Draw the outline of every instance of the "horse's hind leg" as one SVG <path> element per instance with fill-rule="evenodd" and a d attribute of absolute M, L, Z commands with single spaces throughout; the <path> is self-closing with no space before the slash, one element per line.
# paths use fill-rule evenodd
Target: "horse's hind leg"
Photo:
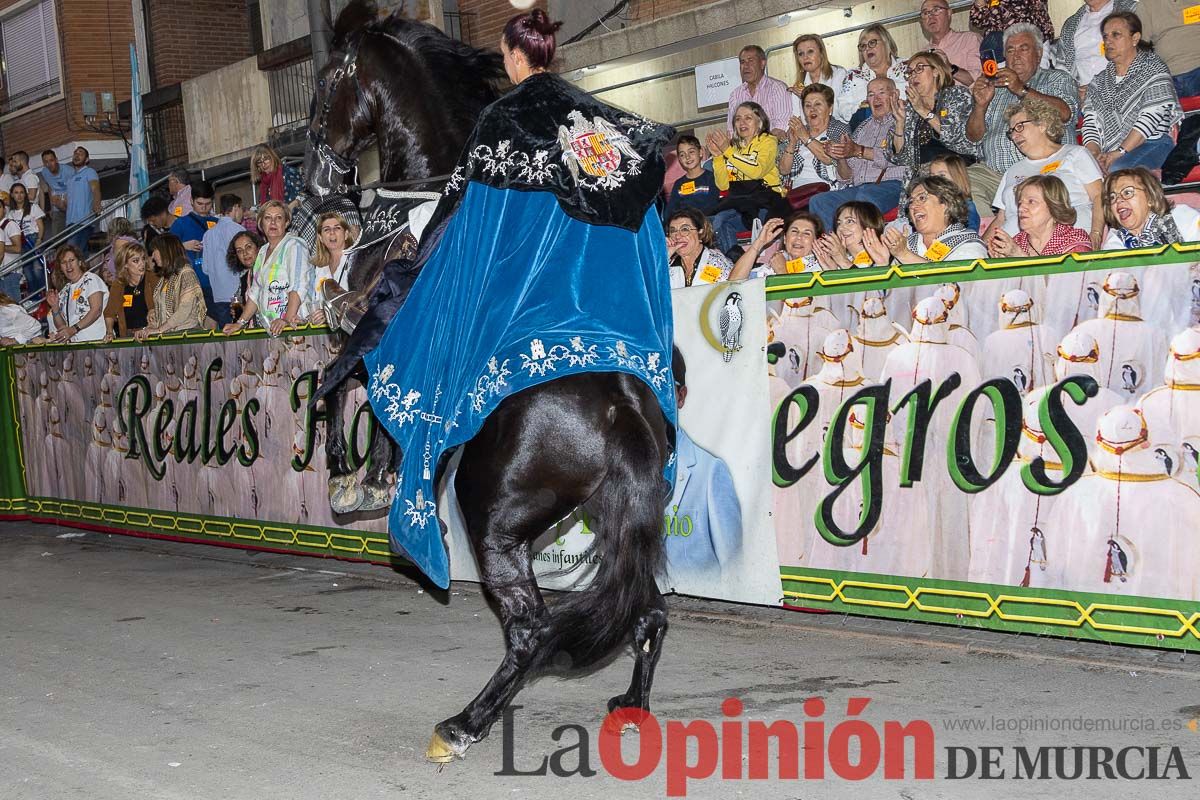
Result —
<path fill-rule="evenodd" d="M 442 763 L 462 756 L 470 745 L 484 738 L 497 718 L 519 689 L 541 644 L 541 634 L 548 626 L 548 614 L 533 575 L 528 542 L 510 541 L 497 547 L 493 542 L 484 543 L 487 551 L 478 553 L 485 586 L 497 602 L 504 631 L 506 652 L 500 666 L 480 693 L 458 714 L 437 724 L 426 755 L 430 761 Z"/>
<path fill-rule="evenodd" d="M 635 713 L 626 714 L 624 723 L 635 727 L 640 723 L 641 715 L 637 712 L 649 712 L 649 699 L 655 671 L 663 646 L 668 627 L 666 599 L 659 595 L 653 604 L 647 608 L 637 620 L 632 635 L 636 659 L 630 686 L 627 693 L 610 698 L 608 706 L 610 712 L 625 709 Z"/>

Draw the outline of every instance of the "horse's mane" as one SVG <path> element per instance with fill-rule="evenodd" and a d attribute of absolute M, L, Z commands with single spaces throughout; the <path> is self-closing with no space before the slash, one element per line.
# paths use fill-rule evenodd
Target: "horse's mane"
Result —
<path fill-rule="evenodd" d="M 443 85 L 451 88 L 446 97 L 456 96 L 462 100 L 465 107 L 477 110 L 495 100 L 506 77 L 501 56 L 497 51 L 476 48 L 449 36 L 430 24 L 405 18 L 398 11 L 380 19 L 377 7 L 369 0 L 353 0 L 342 11 L 333 25 L 332 49 L 343 50 L 353 35 L 364 30 L 384 34 L 425 62 L 430 75 L 436 76 Z"/>

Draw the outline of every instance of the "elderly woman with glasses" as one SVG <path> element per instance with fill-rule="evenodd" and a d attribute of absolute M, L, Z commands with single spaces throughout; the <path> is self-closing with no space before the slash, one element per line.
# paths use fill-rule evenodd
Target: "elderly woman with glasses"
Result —
<path fill-rule="evenodd" d="M 902 264 L 966 260 L 987 257 L 987 249 L 977 233 L 967 227 L 967 201 L 964 191 L 948 179 L 938 176 L 927 176 L 914 181 L 908 193 L 907 213 L 913 230 L 907 234 L 895 228 L 886 229 L 882 238 L 869 229 L 864 231 L 863 244 L 875 263 L 887 263 L 890 258 Z"/>
<path fill-rule="evenodd" d="M 728 280 L 733 267 L 732 262 L 719 250 L 714 247 L 715 234 L 712 225 L 702 213 L 696 209 L 686 208 L 675 212 L 668 220 L 666 228 L 671 289 L 682 288 L 697 283 L 718 283 Z"/>
<path fill-rule="evenodd" d="M 857 67 L 849 71 L 840 88 L 834 87 L 836 96 L 834 114 L 838 119 L 848 124 L 852 130 L 871 115 L 866 101 L 868 88 L 872 80 L 883 77 L 892 79 L 898 92 L 903 96 L 907 85 L 907 75 L 904 62 L 899 58 L 897 45 L 889 32 L 881 25 L 870 25 L 861 32 L 858 43 L 859 63 Z"/>
<path fill-rule="evenodd" d="M 1188 206 L 1173 203 L 1167 199 L 1157 178 L 1146 168 L 1139 167 L 1115 171 L 1109 175 L 1104 184 L 1104 195 L 1107 201 L 1104 207 L 1104 217 L 1109 227 L 1109 234 L 1103 245 L 1104 249 L 1128 249 L 1184 242 L 1200 241 L 1200 213 Z"/>
<path fill-rule="evenodd" d="M 995 232 L 1003 230 L 1012 238 L 1019 232 L 1017 187 L 1031 177 L 1053 175 L 1060 179 L 1065 187 L 1076 213 L 1075 225 L 1089 232 L 1094 246 L 1098 248 L 1103 238 L 1104 220 L 1102 213 L 1094 213 L 1101 205 L 1103 177 L 1097 162 L 1087 149 L 1064 139 L 1065 128 L 1056 109 L 1042 100 L 1029 97 L 1007 111 L 1008 137 L 1025 158 L 1008 168 L 1004 173 L 992 205 L 999 210 L 984 237 L 988 241 Z"/>
<path fill-rule="evenodd" d="M 956 152 L 973 163 L 976 146 L 967 138 L 966 127 L 975 101 L 968 89 L 954 82 L 948 62 L 938 53 L 925 51 L 914 56 L 908 62 L 907 101 L 896 105 L 896 133 L 890 144 L 896 162 L 915 170 L 940 155 Z"/>
<path fill-rule="evenodd" d="M 1175 204 L 1167 199 L 1157 178 L 1143 166 L 1113 171 L 1105 180 L 1104 193 L 1106 200 L 1104 215 L 1110 231 L 1102 249 L 1133 249 L 1200 241 L 1200 212 L 1181 204 Z M 1192 324 L 1192 297 L 1191 264 L 1154 265 L 1136 276 L 1141 287 L 1142 319 L 1174 332 Z"/>

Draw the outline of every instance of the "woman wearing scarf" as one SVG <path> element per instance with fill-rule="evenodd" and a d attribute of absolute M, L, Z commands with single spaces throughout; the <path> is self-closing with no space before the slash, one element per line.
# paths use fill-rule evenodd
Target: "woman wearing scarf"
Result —
<path fill-rule="evenodd" d="M 160 279 L 154 290 L 152 308 L 147 314 L 146 327 L 134 332 L 134 337 L 140 341 L 151 335 L 213 327 L 207 320 L 206 309 L 202 287 L 179 238 L 172 234 L 165 234 L 154 239 L 150 245 L 149 254 Z"/>
<path fill-rule="evenodd" d="M 938 176 L 929 176 L 916 180 L 908 194 L 908 214 L 913 230 L 906 235 L 895 228 L 888 229 L 881 238 L 871 230 L 864 231 L 864 245 L 875 263 L 884 263 L 890 258 L 905 264 L 986 258 L 987 250 L 977 233 L 967 227 L 967 203 L 964 192 L 948 179 Z"/>
<path fill-rule="evenodd" d="M 1152 44 L 1142 39 L 1142 26 L 1139 17 L 1131 12 L 1116 12 L 1108 16 L 1102 24 L 1103 41 L 1109 66 L 1092 80 L 1084 102 L 1082 140 L 1105 172 L 1140 166 L 1152 169 L 1160 168 L 1174 147 L 1170 130 L 1184 118 L 1167 65 L 1152 51 Z"/>
<path fill-rule="evenodd" d="M 786 139 L 780 158 L 781 171 L 787 170 L 785 181 L 791 189 L 788 196 L 789 203 L 797 210 L 807 210 L 809 199 L 815 194 L 842 187 L 842 183 L 835 160 L 828 150 L 828 143 L 849 139 L 850 131 L 846 124 L 832 117 L 834 94 L 829 85 L 817 84 L 805 88 L 802 93 L 802 116 L 791 118 Z"/>
<path fill-rule="evenodd" d="M 298 169 L 283 163 L 274 149 L 266 145 L 260 145 L 255 150 L 250 160 L 251 181 L 258 185 L 258 201 L 259 205 L 271 200 L 276 200 L 284 203 L 292 210 L 300 203 L 298 197 L 303 188 L 303 182 Z"/>
<path fill-rule="evenodd" d="M 773 218 L 768 220 L 744 254 L 738 259 L 730 276 L 730 280 L 741 280 L 747 277 L 763 277 L 773 274 L 787 274 L 820 271 L 820 267 L 813 247 L 825 232 L 823 224 L 816 216 L 806 212 L 796 212 L 783 219 Z M 782 231 L 783 237 L 779 248 L 764 266 L 755 266 L 761 254 Z"/>
<path fill-rule="evenodd" d="M 1103 246 L 1104 250 L 1155 247 L 1182 242 L 1200 241 L 1200 212 L 1181 204 L 1174 204 L 1165 197 L 1160 183 L 1145 167 L 1113 171 L 1105 181 L 1104 194 L 1106 201 L 1103 213 L 1110 230 Z M 1147 321 L 1166 326 L 1170 333 L 1194 323 L 1195 319 L 1191 286 L 1191 264 L 1184 264 L 1156 265 L 1137 272 L 1143 291 L 1142 312 Z"/>
<path fill-rule="evenodd" d="M 1103 213 L 1110 231 L 1102 249 L 1129 249 L 1200 240 L 1200 213 L 1188 206 L 1174 204 L 1167 199 L 1158 180 L 1144 166 L 1113 171 L 1105 181 L 1104 190 L 1105 204 Z"/>

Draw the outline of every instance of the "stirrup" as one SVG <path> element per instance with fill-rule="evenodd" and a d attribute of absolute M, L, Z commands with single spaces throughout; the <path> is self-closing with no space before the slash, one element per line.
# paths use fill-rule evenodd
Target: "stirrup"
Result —
<path fill-rule="evenodd" d="M 347 334 L 352 334 L 366 312 L 366 293 L 345 290 L 333 280 L 326 280 L 320 285 L 321 303 L 325 313 L 327 325 L 331 328 L 341 330 Z"/>

